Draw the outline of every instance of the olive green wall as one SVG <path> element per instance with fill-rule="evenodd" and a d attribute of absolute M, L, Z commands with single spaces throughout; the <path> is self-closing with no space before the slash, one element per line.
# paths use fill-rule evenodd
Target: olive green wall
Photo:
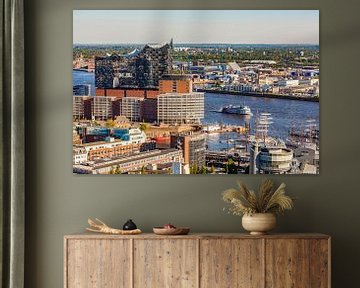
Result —
<path fill-rule="evenodd" d="M 72 78 L 72 9 L 114 9 L 118 8 L 217 9 L 320 9 L 321 30 L 321 176 L 277 176 L 271 177 L 279 184 L 281 180 L 287 183 L 289 194 L 298 196 L 295 210 L 279 220 L 278 232 L 323 232 L 333 236 L 333 287 L 357 287 L 360 237 L 359 213 L 360 193 L 358 175 L 360 161 L 359 144 L 359 120 L 360 96 L 354 88 L 358 83 L 358 72 L 360 44 L 357 1 L 311 0 L 207 1 L 203 0 L 193 1 L 79 0 L 27 0 L 25 4 L 26 60 L 26 101 L 27 105 L 26 126 L 27 179 L 26 200 L 26 287 L 41 288 L 60 288 L 63 284 L 63 234 L 83 231 L 88 216 L 99 218 L 114 226 L 120 226 L 130 217 L 146 232 L 153 226 L 168 222 L 178 225 L 190 225 L 195 232 L 240 232 L 240 218 L 229 215 L 222 210 L 224 205 L 220 199 L 220 192 L 235 184 L 236 176 L 72 176 L 72 96 L 71 84 Z M 242 176 L 250 186 L 256 186 L 262 176 Z"/>

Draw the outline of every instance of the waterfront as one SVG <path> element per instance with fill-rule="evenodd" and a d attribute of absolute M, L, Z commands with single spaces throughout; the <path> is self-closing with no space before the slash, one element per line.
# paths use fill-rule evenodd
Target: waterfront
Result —
<path fill-rule="evenodd" d="M 290 129 L 294 128 L 299 131 L 305 128 L 306 120 L 313 119 L 315 120 L 314 124 L 319 128 L 319 102 L 312 102 L 283 99 L 275 99 L 256 97 L 237 95 L 210 93 L 205 93 L 205 116 L 202 124 L 245 125 L 245 122 L 250 122 L 251 129 L 255 128 L 256 114 L 265 112 L 271 114 L 272 120 L 269 130 L 269 135 L 286 140 L 289 136 Z M 228 114 L 217 113 L 222 107 L 230 104 L 235 105 L 239 105 L 244 104 L 250 107 L 254 115 L 251 117 Z M 209 150 L 218 150 L 229 146 L 225 143 L 220 143 L 220 141 L 237 137 L 236 133 L 227 133 L 223 134 L 212 134 L 208 139 L 207 144 Z M 95 84 L 94 73 L 78 71 L 73 71 L 73 85 L 82 84 L 90 84 L 92 88 L 92 95 L 94 95 L 94 88 Z"/>

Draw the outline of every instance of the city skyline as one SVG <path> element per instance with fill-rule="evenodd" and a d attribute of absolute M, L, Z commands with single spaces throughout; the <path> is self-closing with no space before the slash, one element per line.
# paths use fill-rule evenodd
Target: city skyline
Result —
<path fill-rule="evenodd" d="M 260 10 L 254 11 L 234 10 L 74 10 L 73 34 L 73 174 L 140 174 L 144 175 L 237 174 L 319 174 L 320 164 L 319 110 L 320 88 L 319 11 L 277 10 Z"/>
<path fill-rule="evenodd" d="M 175 43 L 200 44 L 208 44 L 212 43 L 223 44 L 286 44 L 319 45 L 319 10 L 314 10 L 73 10 L 73 44 L 122 44 L 160 43 L 167 42 L 172 37 Z"/>

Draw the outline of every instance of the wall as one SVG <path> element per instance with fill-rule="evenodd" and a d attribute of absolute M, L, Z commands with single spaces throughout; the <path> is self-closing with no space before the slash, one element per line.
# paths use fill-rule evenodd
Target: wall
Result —
<path fill-rule="evenodd" d="M 26 286 L 37 288 L 62 288 L 63 234 L 83 231 L 88 216 L 99 218 L 114 226 L 120 226 L 130 217 L 146 232 L 153 226 L 169 222 L 179 225 L 190 225 L 193 231 L 230 232 L 241 231 L 239 218 L 229 215 L 222 210 L 224 205 L 220 199 L 220 192 L 235 184 L 236 177 L 227 176 L 165 177 L 160 176 L 90 177 L 72 175 L 71 110 L 72 9 L 101 8 L 193 8 L 224 9 L 228 8 L 249 9 L 321 9 L 321 176 L 303 176 L 271 177 L 277 182 L 286 181 L 289 194 L 298 196 L 295 210 L 280 219 L 278 232 L 319 232 L 332 234 L 333 240 L 333 287 L 357 287 L 358 267 L 360 235 L 358 210 L 360 199 L 358 175 L 360 160 L 358 119 L 360 103 L 358 94 L 353 88 L 358 81 L 358 71 L 354 64 L 358 63 L 360 47 L 358 12 L 354 5 L 357 1 L 311 0 L 206 1 L 180 1 L 153 1 L 140 0 L 124 1 L 108 0 L 100 1 L 78 0 L 74 1 L 42 0 L 27 0 L 26 5 L 26 101 L 27 109 L 26 134 L 27 172 L 26 243 Z M 259 182 L 260 176 L 247 176 L 243 179 L 252 187 Z"/>

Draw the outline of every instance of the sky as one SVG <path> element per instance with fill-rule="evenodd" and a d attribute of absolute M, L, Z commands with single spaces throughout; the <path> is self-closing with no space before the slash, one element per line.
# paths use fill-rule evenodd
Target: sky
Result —
<path fill-rule="evenodd" d="M 319 44 L 319 10 L 314 10 L 73 10 L 73 44 L 128 44 L 162 43 L 169 42 L 172 37 L 175 43 L 217 43 L 240 44 Z"/>

